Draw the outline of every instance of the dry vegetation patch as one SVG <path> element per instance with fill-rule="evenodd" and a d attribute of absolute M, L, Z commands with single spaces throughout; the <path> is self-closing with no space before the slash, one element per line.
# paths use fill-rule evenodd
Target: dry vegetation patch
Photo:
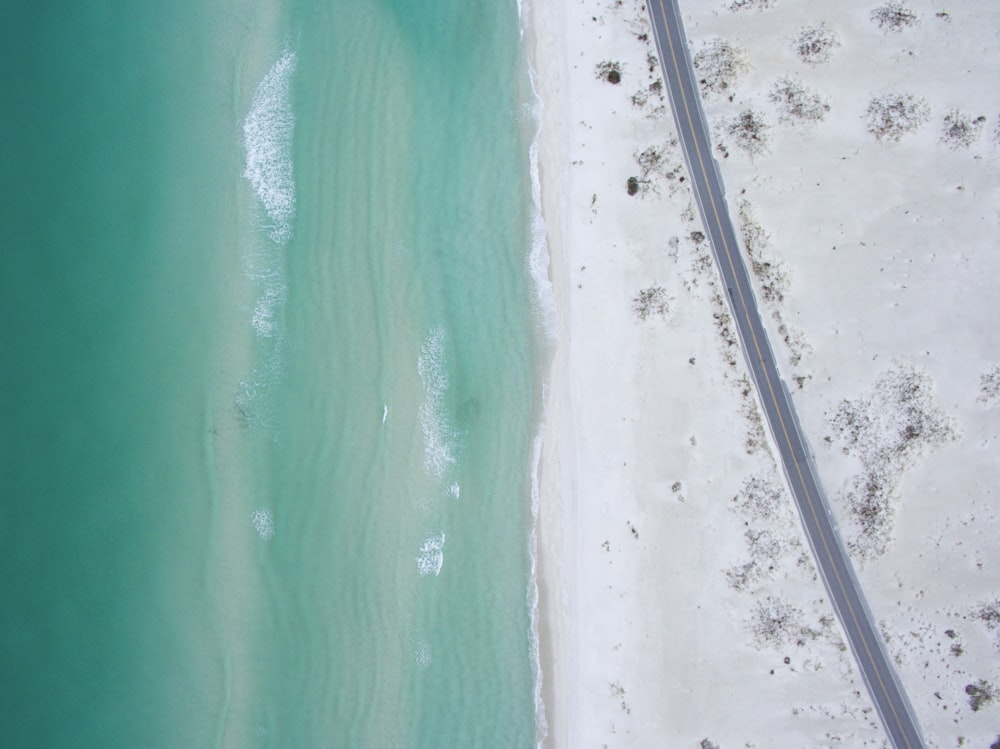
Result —
<path fill-rule="evenodd" d="M 750 10 L 761 11 L 769 9 L 775 5 L 775 0 L 732 0 L 727 7 L 731 12 L 738 12 Z"/>
<path fill-rule="evenodd" d="M 930 376 L 907 363 L 897 363 L 878 378 L 871 393 L 853 400 L 843 400 L 829 420 L 843 452 L 859 459 L 863 470 L 854 479 L 846 497 L 854 533 L 848 544 L 850 550 L 862 560 L 884 553 L 892 539 L 897 491 L 903 472 L 927 451 L 956 439 L 958 435 L 957 423 L 938 406 Z"/>
<path fill-rule="evenodd" d="M 975 684 L 968 684 L 965 688 L 965 692 L 968 696 L 968 703 L 972 711 L 976 712 L 994 702 L 1000 694 L 995 686 L 985 680 L 980 679 Z"/>
<path fill-rule="evenodd" d="M 623 72 L 623 64 L 619 62 L 607 60 L 599 63 L 595 66 L 595 77 L 599 80 L 603 80 L 616 86 L 621 83 Z"/>
<path fill-rule="evenodd" d="M 654 315 L 664 318 L 669 314 L 671 299 L 665 288 L 655 284 L 639 291 L 632 301 L 633 310 L 640 320 L 646 320 Z"/>
<path fill-rule="evenodd" d="M 973 617 L 982 621 L 991 632 L 997 633 L 998 637 L 996 645 L 1000 648 L 1000 598 L 998 600 L 983 604 L 972 612 Z"/>
<path fill-rule="evenodd" d="M 742 199 L 739 203 L 739 213 L 741 237 L 754 274 L 758 280 L 764 300 L 770 303 L 781 303 L 789 286 L 789 278 L 787 270 L 783 263 L 767 256 L 770 237 L 756 219 L 751 202 Z"/>
<path fill-rule="evenodd" d="M 777 81 L 771 88 L 768 99 L 777 106 L 779 113 L 779 120 L 788 123 L 802 123 L 817 122 L 823 120 L 830 109 L 829 105 L 818 92 L 805 86 L 800 82 L 788 76 Z"/>
<path fill-rule="evenodd" d="M 880 141 L 898 142 L 905 134 L 913 132 L 928 121 L 930 114 L 930 109 L 925 99 L 908 94 L 891 93 L 877 96 L 871 100 L 864 116 L 868 130 Z"/>
<path fill-rule="evenodd" d="M 803 612 L 796 607 L 772 596 L 768 596 L 755 603 L 749 623 L 749 627 L 758 645 L 769 645 L 773 647 L 779 647 L 792 641 L 805 629 L 802 624 Z"/>
<path fill-rule="evenodd" d="M 880 30 L 887 34 L 900 32 L 906 28 L 919 24 L 919 16 L 903 0 L 890 0 L 872 10 L 870 17 Z"/>
<path fill-rule="evenodd" d="M 641 151 L 634 152 L 633 156 L 641 173 L 637 179 L 637 193 L 644 196 L 651 192 L 659 194 L 657 183 L 662 182 L 667 184 L 670 194 L 674 194 L 687 181 L 686 171 L 679 154 L 679 144 L 675 137 L 661 144 L 650 146 Z"/>
<path fill-rule="evenodd" d="M 749 68 L 744 51 L 721 38 L 714 38 L 704 43 L 692 60 L 703 94 L 707 96 L 714 95 L 719 96 L 728 95 L 739 79 Z"/>
<path fill-rule="evenodd" d="M 986 116 L 973 117 L 953 108 L 945 116 L 943 122 L 941 141 L 953 150 L 958 150 L 968 148 L 980 137 L 986 121 Z"/>
<path fill-rule="evenodd" d="M 762 113 L 748 106 L 726 124 L 726 132 L 736 143 L 737 147 L 752 157 L 762 155 L 769 151 L 769 131 L 771 127 L 765 119 Z"/>
<path fill-rule="evenodd" d="M 1000 399 L 1000 365 L 994 365 L 980 376 L 980 394 L 977 399 L 981 404 L 988 405 L 997 403 Z"/>
<path fill-rule="evenodd" d="M 802 29 L 793 41 L 793 49 L 803 62 L 813 65 L 825 63 L 830 60 L 833 50 L 841 45 L 839 36 L 835 31 L 824 24 L 816 27 L 809 27 Z"/>
<path fill-rule="evenodd" d="M 740 491 L 732 500 L 740 514 L 755 522 L 783 520 L 787 518 L 787 504 L 784 499 L 784 493 L 782 488 L 772 476 L 753 475 L 745 479 Z"/>

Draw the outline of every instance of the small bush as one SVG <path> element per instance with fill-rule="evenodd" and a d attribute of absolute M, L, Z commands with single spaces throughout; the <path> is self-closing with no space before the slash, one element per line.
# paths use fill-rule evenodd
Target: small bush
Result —
<path fill-rule="evenodd" d="M 802 83 L 787 77 L 778 80 L 772 87 L 769 93 L 769 100 L 776 105 L 779 111 L 779 119 L 783 122 L 817 122 L 823 120 L 830 108 L 817 91 L 805 87 Z"/>
<path fill-rule="evenodd" d="M 880 141 L 898 142 L 905 134 L 913 132 L 928 121 L 930 112 L 927 102 L 922 98 L 907 94 L 885 94 L 873 98 L 866 111 L 865 118 L 868 131 Z"/>
<path fill-rule="evenodd" d="M 984 680 L 980 680 L 974 684 L 969 684 L 965 687 L 965 691 L 969 698 L 969 705 L 973 712 L 977 712 L 994 701 L 998 695 L 996 687 Z"/>
<path fill-rule="evenodd" d="M 951 109 L 944 118 L 941 141 L 946 144 L 953 150 L 957 150 L 970 147 L 980 136 L 986 121 L 985 115 L 973 118 L 969 115 L 965 115 L 956 109 Z"/>
<path fill-rule="evenodd" d="M 693 65 L 699 77 L 699 83 L 705 95 L 723 95 L 728 93 L 748 67 L 743 51 L 720 37 L 707 41 L 693 58 Z"/>
<path fill-rule="evenodd" d="M 793 41 L 793 48 L 797 55 L 805 62 L 813 65 L 828 62 L 832 55 L 833 49 L 842 45 L 836 32 L 825 25 L 803 29 Z"/>
<path fill-rule="evenodd" d="M 640 320 L 645 320 L 654 315 L 665 317 L 669 314 L 671 300 L 666 290 L 662 287 L 655 284 L 653 286 L 640 290 L 632 300 L 633 310 Z"/>
<path fill-rule="evenodd" d="M 769 151 L 769 134 L 770 126 L 760 112 L 748 107 L 741 112 L 727 124 L 726 131 L 735 141 L 739 148 L 752 157 L 761 155 Z"/>
<path fill-rule="evenodd" d="M 639 192 L 640 188 L 640 183 L 638 178 L 634 176 L 628 178 L 626 183 L 627 191 L 628 195 L 635 196 Z"/>
<path fill-rule="evenodd" d="M 914 26 L 919 23 L 919 18 L 915 11 L 909 8 L 907 4 L 901 0 L 890 0 L 871 11 L 871 20 L 885 33 L 899 33 L 905 28 Z"/>
<path fill-rule="evenodd" d="M 802 611 L 793 606 L 773 597 L 769 596 L 756 603 L 749 623 L 750 629 L 759 645 L 778 647 L 792 640 L 803 628 L 801 624 Z"/>
<path fill-rule="evenodd" d="M 623 72 L 623 67 L 621 63 L 616 61 L 604 61 L 597 64 L 595 68 L 595 75 L 599 80 L 603 80 L 614 85 L 618 85 L 621 81 Z"/>

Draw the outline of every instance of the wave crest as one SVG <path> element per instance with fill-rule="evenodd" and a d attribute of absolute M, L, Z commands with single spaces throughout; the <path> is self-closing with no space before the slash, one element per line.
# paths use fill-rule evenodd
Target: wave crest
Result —
<path fill-rule="evenodd" d="M 437 575 L 439 574 L 443 565 L 443 545 L 445 541 L 445 535 L 443 532 L 428 537 L 422 542 L 419 553 L 416 559 L 417 569 L 420 576 Z"/>
<path fill-rule="evenodd" d="M 297 65 L 297 54 L 287 49 L 273 65 L 255 91 L 250 110 L 243 123 L 244 143 L 246 158 L 243 175 L 251 184 L 272 223 L 269 232 L 271 239 L 280 245 L 291 239 L 296 201 L 292 154 L 292 140 L 294 125 L 294 117 L 291 100 L 291 81 Z"/>
<path fill-rule="evenodd" d="M 424 440 L 424 468 L 434 479 L 442 479 L 449 466 L 456 462 L 452 440 L 454 436 L 446 418 L 444 400 L 449 384 L 444 348 L 444 331 L 442 327 L 436 326 L 431 329 L 422 346 L 416 367 L 424 388 L 424 397 L 418 409 L 418 417 Z"/>

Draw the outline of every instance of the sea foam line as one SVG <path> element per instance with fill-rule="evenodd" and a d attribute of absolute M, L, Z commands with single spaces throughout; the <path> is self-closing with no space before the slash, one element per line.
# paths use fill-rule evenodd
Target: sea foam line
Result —
<path fill-rule="evenodd" d="M 530 232 L 531 242 L 527 263 L 535 294 L 535 310 L 541 331 L 550 347 L 555 346 L 558 336 L 558 314 L 554 290 L 549 274 L 551 258 L 547 238 L 547 226 L 544 218 L 540 170 L 540 154 L 544 105 L 538 89 L 533 57 L 532 25 L 534 8 L 530 0 L 518 0 L 517 4 L 522 48 L 527 48 L 526 65 L 532 100 L 525 108 L 526 116 L 535 123 L 535 131 L 529 150 L 529 163 L 532 207 Z M 533 440 L 530 474 L 531 520 L 529 539 L 529 580 L 527 594 L 530 634 L 530 658 L 533 672 L 536 746 L 540 749 L 548 735 L 548 729 L 543 694 L 543 672 L 541 662 L 539 626 L 538 535 L 540 505 L 540 471 L 546 425 L 547 386 L 543 383 L 538 429 Z M 528 45 L 523 44 L 526 33 L 529 37 Z"/>
<path fill-rule="evenodd" d="M 540 172 L 540 147 L 542 132 L 543 103 L 536 84 L 536 74 L 529 59 L 528 76 L 533 101 L 525 107 L 526 114 L 536 125 L 534 136 L 529 149 L 529 163 L 532 205 L 530 230 L 531 242 L 527 263 L 535 294 L 535 307 L 541 328 L 549 344 L 555 343 L 558 331 L 558 321 L 554 290 L 549 276 L 550 254 L 547 239 L 547 227 L 543 213 L 542 194 Z M 530 7 L 524 8 L 519 2 L 519 12 L 521 19 L 522 37 L 525 28 L 530 22 Z"/>
<path fill-rule="evenodd" d="M 291 238 L 296 202 L 292 152 L 294 120 L 291 98 L 291 81 L 297 65 L 297 56 L 294 51 L 285 50 L 257 87 L 251 102 L 251 107 L 243 123 L 244 143 L 246 158 L 243 176 L 251 183 L 271 222 L 269 235 L 275 243 L 284 244 Z"/>
<path fill-rule="evenodd" d="M 531 525 L 529 537 L 529 555 L 530 569 L 528 594 L 530 637 L 530 660 L 532 665 L 537 746 L 541 746 L 548 732 L 543 696 L 543 676 L 541 664 L 539 624 L 539 593 L 537 561 L 538 543 L 538 527 L 540 504 L 539 474 L 545 430 L 545 422 L 543 417 L 533 441 L 532 448 L 531 479 Z"/>

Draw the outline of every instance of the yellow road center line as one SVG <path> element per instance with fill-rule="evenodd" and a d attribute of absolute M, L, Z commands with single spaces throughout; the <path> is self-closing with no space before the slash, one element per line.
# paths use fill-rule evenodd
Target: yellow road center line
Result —
<path fill-rule="evenodd" d="M 663 17 L 667 40 L 674 68 L 677 74 L 678 87 L 701 172 L 707 188 L 709 181 L 702 153 L 700 149 L 684 87 L 681 83 L 682 75 L 671 35 L 665 21 L 667 16 L 663 0 L 658 0 Z M 880 687 L 908 749 L 912 748 L 891 696 L 882 678 L 881 672 L 865 638 L 861 636 L 861 641 L 867 657 L 873 668 Z M 804 492 L 825 552 L 828 558 L 834 560 L 827 538 L 819 521 L 815 504 L 804 478 L 799 461 L 794 460 L 795 469 Z M 738 278 L 733 258 L 711 189 L 707 191 L 717 227 L 734 280 Z M 761 366 L 785 442 L 794 459 L 794 450 L 766 366 Z M 836 565 L 831 566 L 856 630 L 860 633 L 861 627 Z M 745 318 L 750 322 L 751 318 L 741 284 L 735 282 Z M 764 364 L 761 348 L 752 324 L 748 328 L 759 360 Z M 657 27 L 654 22 L 654 34 Z"/>

